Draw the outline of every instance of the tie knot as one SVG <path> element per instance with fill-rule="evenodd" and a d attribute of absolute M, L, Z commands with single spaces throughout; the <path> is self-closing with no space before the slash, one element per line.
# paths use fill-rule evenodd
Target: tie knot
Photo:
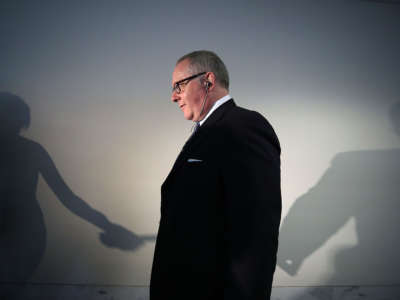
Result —
<path fill-rule="evenodd" d="M 193 133 L 195 133 L 198 129 L 200 127 L 200 123 L 199 122 L 195 122 L 195 127 L 194 125 Z"/>

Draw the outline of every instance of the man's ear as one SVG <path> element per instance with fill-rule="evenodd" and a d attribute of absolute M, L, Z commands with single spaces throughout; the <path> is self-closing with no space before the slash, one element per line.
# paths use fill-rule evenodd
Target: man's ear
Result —
<path fill-rule="evenodd" d="M 204 85 L 208 90 L 211 86 L 215 85 L 215 76 L 213 72 L 208 72 L 205 77 Z"/>

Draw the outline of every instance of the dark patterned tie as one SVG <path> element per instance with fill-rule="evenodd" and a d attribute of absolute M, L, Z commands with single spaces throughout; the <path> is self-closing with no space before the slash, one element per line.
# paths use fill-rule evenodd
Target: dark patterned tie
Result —
<path fill-rule="evenodd" d="M 198 122 L 197 121 L 194 127 L 192 135 L 195 133 L 200 126 L 200 123 Z"/>

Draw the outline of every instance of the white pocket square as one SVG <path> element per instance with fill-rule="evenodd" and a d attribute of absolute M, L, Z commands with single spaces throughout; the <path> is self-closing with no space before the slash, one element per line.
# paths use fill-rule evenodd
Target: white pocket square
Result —
<path fill-rule="evenodd" d="M 190 158 L 186 161 L 189 162 L 203 162 L 201 161 L 203 160 Z"/>

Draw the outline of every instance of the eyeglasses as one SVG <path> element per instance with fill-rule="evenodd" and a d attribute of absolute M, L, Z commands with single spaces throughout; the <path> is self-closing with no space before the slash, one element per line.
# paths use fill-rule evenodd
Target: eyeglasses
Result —
<path fill-rule="evenodd" d="M 175 83 L 172 89 L 172 93 L 173 92 L 175 91 L 178 95 L 179 94 L 182 92 L 182 87 L 187 84 L 193 79 L 199 76 L 206 74 L 208 72 L 203 72 L 196 74 L 189 77 L 183 79 Z"/>

